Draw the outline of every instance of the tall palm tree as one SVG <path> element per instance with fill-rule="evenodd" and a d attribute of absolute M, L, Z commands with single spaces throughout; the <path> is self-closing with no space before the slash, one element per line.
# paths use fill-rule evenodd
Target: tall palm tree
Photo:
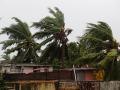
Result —
<path fill-rule="evenodd" d="M 54 10 L 49 8 L 49 12 L 53 15 L 51 16 L 47 16 L 44 18 L 39 22 L 35 22 L 33 25 L 34 27 L 39 28 L 39 32 L 37 32 L 34 36 L 34 37 L 39 39 L 43 39 L 43 40 L 40 44 L 41 46 L 46 45 L 47 45 L 45 49 L 43 51 L 41 57 L 46 57 L 46 59 L 51 60 L 54 58 L 59 58 L 62 63 L 62 65 L 64 65 L 64 61 L 65 55 L 67 48 L 67 43 L 68 39 L 67 37 L 71 32 L 73 30 L 69 29 L 65 29 L 64 15 L 59 9 L 55 7 L 54 9 L 56 10 Z"/>
<path fill-rule="evenodd" d="M 14 58 L 14 62 L 24 63 L 37 62 L 38 56 L 36 52 L 36 51 L 38 44 L 35 42 L 29 29 L 29 26 L 28 25 L 17 18 L 14 17 L 13 20 L 14 18 L 17 23 L 16 24 L 12 24 L 11 26 L 3 28 L 1 32 L 1 34 L 7 34 L 8 38 L 8 40 L 3 41 L 0 43 L 4 45 L 3 46 L 2 49 L 5 50 L 6 55 L 7 54 L 11 54 L 13 52 L 17 51 L 17 55 Z"/>
<path fill-rule="evenodd" d="M 82 64 L 80 65 L 88 64 L 95 65 L 99 66 L 99 67 L 104 69 L 106 73 L 105 75 L 105 79 L 110 80 L 115 80 L 116 76 L 112 74 L 113 70 L 115 71 L 117 64 L 118 48 L 118 44 L 113 37 L 112 32 L 112 31 L 109 25 L 104 22 L 98 22 L 98 24 L 95 24 L 89 23 L 85 34 L 80 39 L 80 51 L 81 57 L 76 60 L 76 63 Z"/>

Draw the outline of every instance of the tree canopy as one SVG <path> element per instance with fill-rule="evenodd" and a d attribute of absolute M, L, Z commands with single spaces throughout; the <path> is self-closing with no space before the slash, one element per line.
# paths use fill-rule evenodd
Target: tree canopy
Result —
<path fill-rule="evenodd" d="M 67 37 L 71 32 L 73 30 L 68 28 L 68 29 L 65 28 L 64 15 L 56 6 L 54 9 L 54 10 L 50 8 L 49 7 L 49 11 L 52 16 L 47 16 L 38 22 L 33 23 L 33 26 L 37 28 L 39 28 L 39 32 L 35 33 L 34 37 L 39 39 L 43 39 L 41 43 L 40 44 L 41 46 L 46 45 L 47 45 L 45 49 L 42 51 L 42 55 L 41 56 L 42 60 L 48 60 L 46 61 L 44 62 L 49 62 L 50 64 L 50 61 L 56 59 L 54 58 L 61 60 L 59 61 L 63 64 L 61 65 L 64 65 L 64 61 L 65 57 L 68 57 L 67 54 L 68 53 L 67 48 L 67 43 L 68 39 Z"/>
<path fill-rule="evenodd" d="M 36 52 L 37 47 L 36 49 L 36 47 L 39 45 L 34 41 L 32 34 L 29 29 L 29 26 L 28 25 L 17 18 L 14 17 L 13 19 L 17 22 L 16 24 L 12 24 L 11 26 L 3 28 L 1 32 L 1 34 L 7 34 L 8 38 L 8 40 L 3 41 L 0 43 L 4 45 L 3 46 L 2 49 L 5 50 L 6 55 L 7 54 L 11 54 L 13 52 L 17 51 L 17 55 L 14 58 L 14 62 L 25 63 L 35 62 L 37 61 L 38 56 Z M 32 61 L 33 60 L 35 61 Z"/>
<path fill-rule="evenodd" d="M 11 60 L 15 63 L 36 63 L 43 64 L 60 65 L 63 67 L 72 67 L 73 64 L 81 66 L 88 64 L 99 69 L 103 69 L 105 72 L 105 80 L 120 80 L 119 76 L 120 74 L 115 74 L 120 72 L 120 68 L 119 70 L 120 64 L 120 52 L 118 48 L 119 47 L 119 43 L 114 39 L 111 27 L 106 23 L 101 21 L 95 24 L 91 23 L 88 23 L 87 27 L 84 34 L 81 36 L 79 36 L 79 38 L 78 42 L 67 42 L 69 41 L 68 36 L 72 31 L 72 29 L 68 28 L 66 28 L 64 13 L 56 7 L 53 9 L 49 8 L 49 13 L 52 15 L 46 16 L 39 21 L 33 23 L 32 28 L 33 26 L 35 31 L 37 29 L 39 30 L 34 33 L 36 34 L 32 34 L 31 29 L 26 22 L 24 22 L 19 19 L 15 17 L 12 18 L 17 22 L 7 27 L 4 27 L 0 33 L 1 35 L 5 33 L 8 37 L 8 39 L 6 40 L 1 42 L 0 44 L 4 44 L 3 45 L 2 49 L 4 50 L 3 58 L 7 60 L 11 59 L 8 55 L 16 51 L 16 55 Z M 114 72 L 116 73 L 111 73 Z"/>
<path fill-rule="evenodd" d="M 103 22 L 98 22 L 98 24 L 95 24 L 89 23 L 85 33 L 81 38 L 80 36 L 80 42 L 79 40 L 80 46 L 80 54 L 81 56 L 76 59 L 75 63 L 82 65 L 89 64 L 93 65 L 91 66 L 97 66 L 95 67 L 101 68 L 105 70 L 105 79 L 108 80 L 113 80 L 120 78 L 115 74 L 111 72 L 115 71 L 114 72 L 116 71 L 117 73 L 117 67 L 116 69 L 117 63 L 117 58 L 119 55 L 118 47 L 118 43 L 116 41 L 113 37 L 111 28 L 110 27 L 107 23 Z"/>

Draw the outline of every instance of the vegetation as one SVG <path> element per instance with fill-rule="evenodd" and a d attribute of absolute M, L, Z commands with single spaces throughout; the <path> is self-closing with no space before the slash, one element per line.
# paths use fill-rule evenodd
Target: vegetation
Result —
<path fill-rule="evenodd" d="M 105 79 L 108 80 L 116 80 L 120 77 L 115 73 L 111 73 L 113 72 L 117 72 L 117 67 L 116 69 L 117 63 L 117 57 L 119 56 L 118 45 L 118 44 L 114 38 L 113 39 L 112 31 L 109 25 L 104 22 L 98 22 L 98 24 L 94 24 L 90 23 L 89 24 L 87 28 L 86 32 L 83 36 L 83 37 L 80 38 L 80 53 L 81 57 L 77 57 L 79 58 L 76 60 L 77 65 L 78 63 L 82 65 L 87 64 L 91 64 L 89 65 L 95 66 L 99 68 L 101 68 L 105 70 Z"/>
<path fill-rule="evenodd" d="M 1 34 L 7 34 L 8 36 L 8 40 L 0 42 L 2 43 L 0 44 L 4 44 L 3 45 L 2 49 L 5 50 L 6 55 L 7 54 L 11 54 L 13 52 L 17 51 L 17 55 L 13 58 L 14 62 L 19 63 L 24 63 L 37 62 L 38 56 L 36 51 L 37 51 L 38 44 L 35 42 L 29 29 L 29 26 L 28 25 L 17 18 L 12 18 L 16 20 L 17 24 L 13 24 L 9 27 L 7 27 L 3 28 Z"/>
<path fill-rule="evenodd" d="M 54 59 L 58 59 L 62 64 L 60 65 L 64 66 L 64 61 L 66 57 L 68 57 L 67 45 L 68 39 L 67 37 L 71 32 L 73 30 L 69 29 L 65 29 L 64 15 L 59 9 L 55 7 L 55 10 L 53 10 L 49 8 L 49 12 L 53 15 L 51 16 L 47 16 L 44 18 L 39 22 L 36 22 L 32 25 L 35 27 L 40 29 L 39 32 L 35 33 L 34 37 L 38 39 L 43 39 L 43 40 L 40 44 L 40 46 L 47 45 L 45 49 L 42 52 L 41 58 L 42 60 L 46 60 L 48 61 L 44 61 L 49 63 Z"/>
<path fill-rule="evenodd" d="M 115 40 L 113 36 L 111 27 L 106 23 L 101 21 L 96 24 L 89 23 L 84 35 L 80 36 L 80 37 L 78 42 L 69 42 L 68 44 L 68 35 L 73 31 L 70 28 L 66 29 L 65 24 L 64 18 L 64 14 L 57 8 L 56 7 L 53 9 L 49 8 L 49 13 L 50 11 L 51 16 L 47 16 L 42 19 L 38 22 L 34 22 L 32 26 L 39 30 L 34 34 L 31 33 L 30 28 L 27 23 L 23 22 L 17 18 L 12 18 L 18 23 L 12 25 L 8 27 L 3 28 L 1 33 L 0 34 L 5 34 L 8 36 L 8 40 L 0 42 L 4 46 L 1 48 L 5 51 L 5 55 L 3 57 L 4 59 L 9 61 L 10 57 L 9 58 L 9 54 L 16 52 L 16 55 L 12 58 L 12 62 L 15 63 L 36 63 L 43 64 L 60 65 L 63 67 L 70 67 L 74 64 L 77 66 L 83 66 L 87 64 L 93 67 L 104 70 L 105 74 L 104 79 L 107 80 L 120 80 L 119 74 L 120 68 L 119 70 L 120 64 L 119 57 L 119 48 L 118 50 L 119 43 Z"/>

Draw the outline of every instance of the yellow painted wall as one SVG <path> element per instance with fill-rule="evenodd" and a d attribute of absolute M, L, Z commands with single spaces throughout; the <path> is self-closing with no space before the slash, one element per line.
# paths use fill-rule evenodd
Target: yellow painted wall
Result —
<path fill-rule="evenodd" d="M 103 80 L 104 78 L 104 70 L 99 70 L 95 72 L 94 73 L 96 81 L 97 80 Z"/>
<path fill-rule="evenodd" d="M 48 82 L 50 83 L 47 82 L 44 82 L 42 83 L 35 83 L 31 84 L 33 83 L 29 84 L 22 84 L 22 85 L 21 89 L 24 90 L 29 90 L 27 89 L 32 90 L 55 90 L 55 84 L 53 83 Z"/>

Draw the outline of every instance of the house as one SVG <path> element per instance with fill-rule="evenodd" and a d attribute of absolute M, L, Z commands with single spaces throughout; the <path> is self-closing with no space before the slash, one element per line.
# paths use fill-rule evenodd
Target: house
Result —
<path fill-rule="evenodd" d="M 51 90 L 55 90 L 56 86 L 57 81 L 58 82 L 65 81 L 91 81 L 96 80 L 94 72 L 98 71 L 97 70 L 97 69 L 91 67 L 71 68 L 66 68 L 62 69 L 58 68 L 59 69 L 55 69 L 51 66 L 49 65 L 45 65 L 29 64 L 0 64 L 0 69 L 4 76 L 4 79 L 7 83 L 8 88 L 9 86 L 9 90 L 27 90 L 24 88 L 29 88 L 29 90 L 44 90 L 40 88 L 46 88 L 46 84 L 49 88 L 45 90 L 50 90 L 51 87 Z M 38 89 L 35 89 L 36 88 Z"/>
<path fill-rule="evenodd" d="M 34 72 L 43 72 L 47 71 L 48 72 L 52 72 L 53 68 L 53 67 L 49 65 L 45 65 L 33 64 L 0 64 L 0 72 L 5 73 L 26 73 L 26 74 Z"/>

